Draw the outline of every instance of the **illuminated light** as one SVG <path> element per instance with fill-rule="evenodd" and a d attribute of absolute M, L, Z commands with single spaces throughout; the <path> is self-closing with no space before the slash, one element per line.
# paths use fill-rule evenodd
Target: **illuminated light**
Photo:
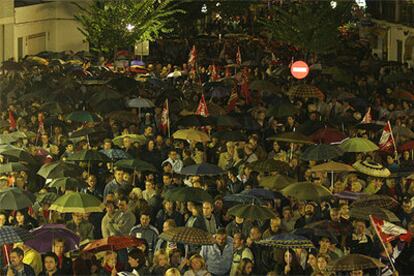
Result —
<path fill-rule="evenodd" d="M 330 4 L 333 10 L 334 9 L 337 7 L 337 2 L 335 1 L 331 1 Z"/>
<path fill-rule="evenodd" d="M 135 26 L 131 24 L 127 24 L 127 26 L 126 27 L 129 32 L 131 32 L 135 27 Z"/>
<path fill-rule="evenodd" d="M 206 12 L 207 14 L 208 9 L 207 11 L 207 7 L 206 4 L 203 4 L 201 10 L 201 12 L 205 14 Z"/>

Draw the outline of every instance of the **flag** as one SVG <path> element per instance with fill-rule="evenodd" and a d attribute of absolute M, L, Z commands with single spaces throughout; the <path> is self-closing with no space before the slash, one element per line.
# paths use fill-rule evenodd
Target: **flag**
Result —
<path fill-rule="evenodd" d="M 215 81 L 219 79 L 219 75 L 217 66 L 213 64 L 212 68 L 211 79 L 213 81 Z"/>
<path fill-rule="evenodd" d="M 205 95 L 202 95 L 198 106 L 196 111 L 195 114 L 200 115 L 205 117 L 209 116 L 209 114 L 206 102 L 204 96 Z"/>
<path fill-rule="evenodd" d="M 225 71 L 225 78 L 229 78 L 233 75 L 232 74 L 231 70 L 229 66 L 226 66 Z"/>
<path fill-rule="evenodd" d="M 273 52 L 271 54 L 271 63 L 274 65 L 278 64 L 278 60 Z"/>
<path fill-rule="evenodd" d="M 381 151 L 383 151 L 390 152 L 394 150 L 394 139 L 392 133 L 391 126 L 389 121 L 387 121 L 387 123 L 385 126 L 380 139 L 379 143 L 379 147 Z"/>
<path fill-rule="evenodd" d="M 163 107 L 161 115 L 160 125 L 160 129 L 161 131 L 164 135 L 168 133 L 169 131 L 170 122 L 169 121 L 169 110 L 168 99 L 166 99 L 164 104 Z"/>
<path fill-rule="evenodd" d="M 245 99 L 246 104 L 250 104 L 252 101 L 252 100 L 249 88 L 249 74 L 247 66 L 246 68 L 243 68 L 241 82 L 241 92 L 242 94 Z"/>
<path fill-rule="evenodd" d="M 227 112 L 232 112 L 234 109 L 239 99 L 238 97 L 237 84 L 235 83 L 232 89 L 232 91 L 227 104 Z"/>
<path fill-rule="evenodd" d="M 196 67 L 195 66 L 197 55 L 196 48 L 194 44 L 190 52 L 189 57 L 188 63 L 192 65 L 192 67 Z"/>
<path fill-rule="evenodd" d="M 242 62 L 241 58 L 240 47 L 238 47 L 236 55 L 236 64 L 240 66 Z"/>
<path fill-rule="evenodd" d="M 362 124 L 371 123 L 372 121 L 371 111 L 371 107 L 369 107 L 361 122 Z"/>
<path fill-rule="evenodd" d="M 383 243 L 387 243 L 392 241 L 398 238 L 402 241 L 410 242 L 412 237 L 412 233 L 403 228 L 392 223 L 378 218 L 370 215 L 370 219 L 373 226 L 378 236 L 382 241 Z"/>
<path fill-rule="evenodd" d="M 9 118 L 10 128 L 11 130 L 15 130 L 16 128 L 16 122 L 14 114 L 15 113 L 11 110 L 9 110 Z"/>
<path fill-rule="evenodd" d="M 44 115 L 41 111 L 38 115 L 38 134 L 43 134 L 45 133 L 44 124 Z"/>

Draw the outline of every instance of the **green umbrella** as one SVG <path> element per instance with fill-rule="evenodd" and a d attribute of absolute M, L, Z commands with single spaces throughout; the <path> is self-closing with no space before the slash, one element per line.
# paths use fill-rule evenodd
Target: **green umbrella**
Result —
<path fill-rule="evenodd" d="M 81 213 L 102 212 L 104 208 L 102 203 L 99 199 L 92 195 L 84 193 L 76 192 L 67 192 L 66 194 L 60 197 L 51 205 L 49 209 L 52 210 L 57 211 L 61 213 Z"/>
<path fill-rule="evenodd" d="M 125 138 L 129 138 L 130 139 L 132 143 L 137 143 L 141 145 L 145 144 L 146 142 L 146 138 L 144 135 L 130 134 L 125 134 L 127 135 L 122 135 L 118 136 L 113 139 L 113 143 L 118 146 L 121 147 L 123 146 L 123 141 Z"/>
<path fill-rule="evenodd" d="M 267 138 L 267 140 L 269 140 L 281 142 L 285 142 L 299 144 L 314 144 L 314 142 L 308 137 L 310 136 L 306 136 L 298 132 L 285 132 L 272 137 Z"/>
<path fill-rule="evenodd" d="M 76 152 L 67 158 L 67 160 L 74 161 L 95 161 L 110 162 L 111 160 L 104 154 L 96 150 L 83 150 Z"/>
<path fill-rule="evenodd" d="M 46 179 L 51 179 L 63 177 L 77 177 L 82 174 L 83 170 L 78 166 L 74 164 L 67 163 L 63 161 L 57 161 L 48 164 L 44 164 L 39 170 L 37 174 L 41 176 Z"/>
<path fill-rule="evenodd" d="M 117 100 L 122 98 L 122 95 L 117 92 L 109 87 L 108 86 L 104 86 L 99 88 L 99 89 L 100 90 L 93 94 L 89 100 L 89 103 L 94 106 L 98 104 L 103 101 L 112 100 Z"/>
<path fill-rule="evenodd" d="M 338 157 L 343 155 L 344 152 L 338 146 L 326 144 L 319 144 L 317 145 L 311 145 L 306 148 L 301 155 L 301 159 L 304 160 L 316 160 L 314 161 L 329 160 L 334 159 Z"/>
<path fill-rule="evenodd" d="M 14 161 L 15 159 L 18 161 L 23 161 L 32 164 L 36 164 L 38 163 L 34 157 L 28 152 L 21 149 L 15 148 L 17 149 L 6 149 L 3 151 L 1 151 L 1 155 L 2 155 L 9 159 Z"/>
<path fill-rule="evenodd" d="M 313 182 L 299 182 L 290 185 L 283 189 L 281 191 L 283 195 L 288 196 L 295 198 L 299 200 L 310 200 L 319 202 L 323 197 L 327 197 L 332 196 L 332 193 L 325 187 L 321 185 L 312 183 Z"/>
<path fill-rule="evenodd" d="M 117 167 L 121 168 L 134 170 L 139 171 L 146 171 L 157 172 L 157 170 L 154 165 L 151 164 L 147 162 L 137 159 L 123 159 L 125 160 L 120 160 L 115 163 L 114 166 Z"/>
<path fill-rule="evenodd" d="M 86 187 L 86 183 L 83 182 L 78 180 L 78 179 L 70 177 L 60 177 L 62 178 L 57 178 L 52 180 L 51 182 L 46 185 L 49 187 L 56 188 L 60 188 L 62 187 L 66 189 L 79 189 L 84 188 Z"/>
<path fill-rule="evenodd" d="M 0 210 L 19 210 L 33 205 L 33 202 L 21 189 L 14 187 L 10 188 L 6 188 L 0 191 Z"/>
<path fill-rule="evenodd" d="M 291 103 L 287 101 L 285 101 L 281 103 L 280 104 L 271 106 L 268 110 L 267 109 L 266 115 L 270 117 L 272 116 L 277 118 L 281 118 L 295 115 L 299 113 L 299 110 Z"/>
<path fill-rule="evenodd" d="M 213 117 L 215 127 L 216 125 L 216 127 L 233 128 L 231 129 L 237 128 L 241 128 L 241 124 L 233 117 L 227 115 L 223 115 L 221 116 Z"/>
<path fill-rule="evenodd" d="M 0 173 L 4 174 L 6 173 L 15 172 L 26 171 L 30 171 L 30 169 L 25 165 L 19 162 L 11 162 L 1 165 L 0 166 Z"/>
<path fill-rule="evenodd" d="M 204 190 L 200 188 L 196 188 L 190 187 L 184 186 L 186 187 L 180 187 L 168 190 L 164 193 L 164 198 L 173 201 L 187 202 L 190 201 L 197 202 L 201 203 L 206 201 L 210 202 L 214 202 L 210 194 Z"/>
<path fill-rule="evenodd" d="M 351 138 L 346 140 L 342 143 L 341 143 L 339 147 L 344 151 L 347 152 L 370 152 L 375 151 L 379 149 L 379 147 L 371 141 L 367 139 L 363 138 L 355 137 L 357 138 Z"/>
<path fill-rule="evenodd" d="M 279 175 L 271 176 L 261 177 L 259 182 L 260 186 L 273 190 L 279 190 L 283 189 L 293 183 L 297 182 L 295 179 L 288 177 L 284 175 L 278 174 Z"/>
<path fill-rule="evenodd" d="M 253 220 L 264 220 L 274 218 L 278 217 L 277 216 L 271 209 L 264 207 L 259 206 L 252 204 L 247 205 L 241 204 L 240 204 L 230 208 L 227 212 L 227 215 L 230 215 Z"/>
<path fill-rule="evenodd" d="M 18 139 L 18 138 L 10 136 L 9 134 L 0 134 L 0 144 L 8 144 L 16 142 Z"/>
<path fill-rule="evenodd" d="M 48 204 L 50 205 L 55 202 L 58 197 L 59 199 L 59 196 L 55 193 L 49 192 L 45 192 L 47 193 L 42 193 L 37 195 L 36 200 L 39 204 Z"/>
<path fill-rule="evenodd" d="M 277 171 L 281 173 L 287 173 L 290 171 L 290 167 L 288 163 L 279 160 L 271 159 L 267 159 L 265 160 L 261 160 L 255 161 L 251 163 L 248 165 L 252 170 L 263 173 L 268 172 L 275 172 Z"/>
<path fill-rule="evenodd" d="M 75 122 L 79 122 L 83 123 L 88 122 L 97 122 L 101 121 L 100 117 L 97 115 L 93 113 L 86 111 L 76 111 L 71 113 L 66 116 L 66 120 L 69 120 Z"/>

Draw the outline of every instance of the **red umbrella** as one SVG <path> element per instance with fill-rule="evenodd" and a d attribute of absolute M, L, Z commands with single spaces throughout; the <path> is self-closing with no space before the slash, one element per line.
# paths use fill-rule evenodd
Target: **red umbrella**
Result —
<path fill-rule="evenodd" d="M 329 144 L 342 141 L 346 138 L 346 135 L 340 131 L 336 129 L 332 128 L 322 128 L 314 132 L 311 136 L 311 140 L 315 142 L 316 143 L 322 143 Z"/>
<path fill-rule="evenodd" d="M 400 152 L 407 151 L 409 151 L 414 150 L 414 141 L 410 141 L 405 143 L 402 145 L 398 147 L 400 148 L 398 148 Z"/>
<path fill-rule="evenodd" d="M 86 245 L 83 251 L 90 251 L 94 253 L 102 251 L 112 250 L 113 251 L 117 251 L 125 248 L 134 247 L 140 246 L 144 244 L 144 240 L 129 236 L 111 236 L 106 238 L 98 240 L 93 241 Z"/>

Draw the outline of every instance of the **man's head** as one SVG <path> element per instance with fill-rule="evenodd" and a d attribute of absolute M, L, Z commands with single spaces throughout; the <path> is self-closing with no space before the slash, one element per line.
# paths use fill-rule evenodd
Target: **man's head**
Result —
<path fill-rule="evenodd" d="M 170 162 L 167 162 L 163 163 L 162 167 L 163 173 L 167 173 L 170 174 L 174 171 L 172 171 L 172 166 Z"/>
<path fill-rule="evenodd" d="M 169 212 L 173 212 L 174 208 L 174 203 L 170 200 L 164 200 L 163 202 L 163 206 L 166 211 Z"/>
<path fill-rule="evenodd" d="M 275 217 L 270 220 L 270 227 L 273 232 L 277 232 L 279 230 L 281 223 L 281 219 L 279 217 Z"/>
<path fill-rule="evenodd" d="M 114 213 L 115 209 L 115 203 L 112 201 L 106 201 L 105 203 L 105 207 L 107 214 L 112 215 Z"/>
<path fill-rule="evenodd" d="M 410 214 L 411 214 L 412 210 L 412 202 L 411 200 L 407 198 L 408 199 L 404 199 L 402 203 L 402 209 L 403 209 L 405 213 Z"/>
<path fill-rule="evenodd" d="M 364 235 L 366 231 L 366 223 L 362 220 L 355 220 L 353 224 L 354 226 L 354 230 L 356 234 L 360 235 Z"/>
<path fill-rule="evenodd" d="M 116 168 L 114 174 L 115 181 L 118 183 L 122 183 L 123 181 L 123 173 L 124 173 L 122 169 L 118 168 Z"/>
<path fill-rule="evenodd" d="M 315 210 L 314 210 L 315 208 L 313 204 L 309 203 L 308 202 L 305 206 L 305 216 L 313 216 Z"/>
<path fill-rule="evenodd" d="M 330 213 L 330 217 L 333 222 L 339 222 L 340 220 L 340 213 L 338 208 L 331 208 Z"/>
<path fill-rule="evenodd" d="M 127 136 L 123 138 L 123 147 L 126 148 L 131 148 L 132 146 L 132 139 L 129 137 Z"/>
<path fill-rule="evenodd" d="M 106 150 L 110 150 L 112 147 L 112 140 L 110 139 L 106 139 L 104 140 L 103 149 Z"/>
<path fill-rule="evenodd" d="M 72 217 L 73 221 L 76 225 L 78 225 L 82 222 L 83 218 L 83 217 L 82 213 L 72 213 Z"/>
<path fill-rule="evenodd" d="M 128 197 L 121 197 L 118 202 L 118 207 L 121 212 L 127 212 L 128 210 Z"/>
<path fill-rule="evenodd" d="M 257 241 L 261 239 L 262 234 L 260 228 L 256 226 L 252 227 L 250 231 L 249 238 L 254 241 Z"/>
<path fill-rule="evenodd" d="M 5 213 L 0 212 L 0 227 L 4 226 L 7 222 L 7 217 Z"/>
<path fill-rule="evenodd" d="M 132 268 L 136 268 L 141 267 L 144 263 L 145 265 L 145 257 L 144 253 L 141 250 L 134 248 L 132 250 L 128 252 L 128 263 L 131 267 Z"/>
<path fill-rule="evenodd" d="M 326 237 L 323 237 L 319 240 L 320 250 L 326 253 L 329 248 L 331 244 L 330 239 Z"/>
<path fill-rule="evenodd" d="M 176 227 L 176 224 L 174 220 L 172 219 L 167 219 L 163 224 L 163 232 L 169 231 L 170 230 Z"/>
<path fill-rule="evenodd" d="M 178 155 L 176 150 L 170 150 L 169 154 L 168 155 L 169 158 L 174 161 L 178 159 Z"/>
<path fill-rule="evenodd" d="M 15 268 L 19 267 L 24 264 L 23 263 L 24 254 L 23 250 L 17 247 L 12 249 L 9 256 L 10 260 L 10 262 L 11 266 Z"/>
<path fill-rule="evenodd" d="M 219 247 L 224 247 L 226 245 L 227 241 L 227 234 L 225 230 L 226 229 L 220 228 L 222 229 L 218 229 L 217 233 L 214 236 L 216 243 Z"/>
<path fill-rule="evenodd" d="M 88 178 L 87 179 L 87 185 L 92 188 L 94 188 L 95 187 L 97 183 L 97 179 L 95 175 L 90 174 Z"/>
<path fill-rule="evenodd" d="M 58 258 L 56 254 L 52 252 L 49 252 L 44 255 L 43 260 L 44 268 L 46 272 L 50 272 L 52 273 L 56 271 L 58 266 Z"/>
<path fill-rule="evenodd" d="M 140 218 L 140 222 L 143 227 L 148 227 L 150 223 L 151 217 L 150 219 L 150 214 L 145 212 L 142 212 Z"/>
<path fill-rule="evenodd" d="M 60 238 L 57 238 L 53 240 L 52 249 L 53 253 L 54 253 L 58 256 L 62 256 L 64 254 L 65 246 L 65 240 Z"/>
<path fill-rule="evenodd" d="M 243 234 L 239 232 L 238 232 L 233 235 L 233 247 L 236 249 L 240 248 L 244 245 L 245 239 L 245 237 L 243 237 Z"/>
<path fill-rule="evenodd" d="M 172 182 L 172 175 L 168 173 L 164 173 L 162 179 L 164 186 L 167 186 L 171 184 Z"/>
<path fill-rule="evenodd" d="M 237 216 L 235 216 L 235 222 L 238 224 L 242 224 L 244 222 L 244 218 Z"/>
<path fill-rule="evenodd" d="M 204 217 L 208 217 L 207 218 L 211 217 L 213 211 L 213 207 L 211 202 L 206 201 L 204 202 L 203 203 L 203 213 Z"/>
<path fill-rule="evenodd" d="M 66 151 L 70 153 L 74 152 L 74 146 L 73 142 L 69 141 L 66 143 L 66 148 L 65 146 Z"/>

